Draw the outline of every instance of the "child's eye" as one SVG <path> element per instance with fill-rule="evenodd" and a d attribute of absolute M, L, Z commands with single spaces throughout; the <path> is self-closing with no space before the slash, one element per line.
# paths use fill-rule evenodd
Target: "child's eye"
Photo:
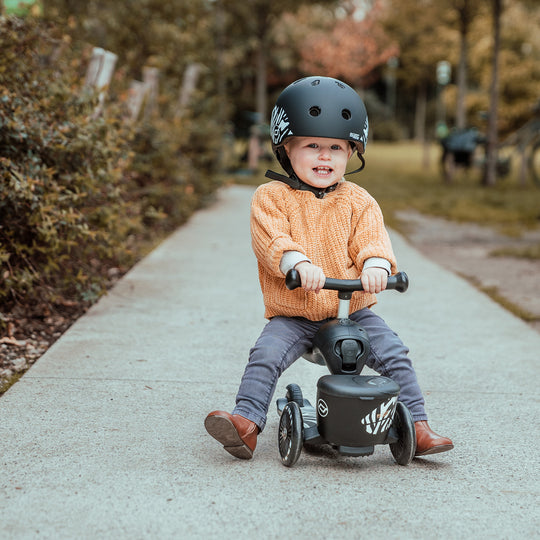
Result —
<path fill-rule="evenodd" d="M 315 143 L 311 143 L 307 145 L 309 146 L 307 147 L 312 148 L 318 148 L 318 145 Z"/>
<path fill-rule="evenodd" d="M 336 145 L 332 145 L 331 148 L 333 150 L 340 150 L 342 147 L 340 145 L 334 144 Z"/>

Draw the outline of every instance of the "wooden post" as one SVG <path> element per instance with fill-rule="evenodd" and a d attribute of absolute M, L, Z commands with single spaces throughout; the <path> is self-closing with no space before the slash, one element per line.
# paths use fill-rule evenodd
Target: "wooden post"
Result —
<path fill-rule="evenodd" d="M 135 80 L 131 82 L 130 87 L 128 91 L 128 95 L 127 106 L 129 113 L 128 122 L 132 123 L 136 121 L 140 114 L 141 109 L 143 105 L 146 92 L 146 88 L 143 82 Z"/>
<path fill-rule="evenodd" d="M 200 73 L 202 69 L 202 65 L 197 63 L 193 63 L 188 65 L 184 73 L 182 85 L 176 113 L 177 118 L 181 117 L 187 106 L 195 89 Z"/>
<path fill-rule="evenodd" d="M 520 149 L 520 158 L 519 179 L 519 185 L 525 188 L 527 177 L 527 163 L 528 161 L 526 149 L 525 147 Z"/>
<path fill-rule="evenodd" d="M 254 172 L 258 167 L 259 159 L 261 155 L 260 134 L 258 125 L 253 125 L 250 130 L 250 136 L 248 146 L 248 168 Z"/>
<path fill-rule="evenodd" d="M 87 71 L 85 81 L 85 86 L 96 89 L 99 93 L 98 104 L 93 114 L 93 118 L 97 118 L 102 113 L 107 91 L 113 75 L 117 59 L 117 55 L 109 51 L 96 47 L 93 50 L 91 59 Z"/>
<path fill-rule="evenodd" d="M 143 68 L 143 78 L 145 90 L 145 96 L 146 100 L 144 110 L 144 119 L 148 120 L 156 115 L 157 111 L 158 89 L 158 80 L 159 72 L 158 68 L 148 66 Z"/>
<path fill-rule="evenodd" d="M 153 67 L 145 66 L 143 69 L 143 82 L 134 80 L 131 83 L 128 93 L 127 105 L 129 113 L 128 122 L 132 123 L 138 120 L 143 109 L 144 109 L 144 120 L 149 120 L 157 114 L 158 108 L 158 85 L 159 69 Z"/>
<path fill-rule="evenodd" d="M 86 73 L 85 82 L 85 86 L 94 88 L 101 68 L 103 56 L 105 51 L 101 48 L 96 47 L 92 49 L 92 54 Z"/>

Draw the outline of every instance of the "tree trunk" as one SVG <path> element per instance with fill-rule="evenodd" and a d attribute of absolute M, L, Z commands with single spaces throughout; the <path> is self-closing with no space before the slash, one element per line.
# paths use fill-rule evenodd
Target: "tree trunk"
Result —
<path fill-rule="evenodd" d="M 220 173 L 223 170 L 226 159 L 227 146 L 226 141 L 226 137 L 227 131 L 226 127 L 227 121 L 227 81 L 225 67 L 225 52 L 226 48 L 225 37 L 225 13 L 222 0 L 216 1 L 216 61 L 217 81 L 216 86 L 218 97 L 218 121 L 223 131 L 223 141 L 219 148 L 219 153 L 217 163 L 217 169 Z"/>
<path fill-rule="evenodd" d="M 417 88 L 416 101 L 415 113 L 414 132 L 414 138 L 419 142 L 425 142 L 425 127 L 426 121 L 427 99 L 426 86 L 424 82 Z"/>
<path fill-rule="evenodd" d="M 256 61 L 256 91 L 255 102 L 259 125 L 266 122 L 267 94 L 267 61 L 269 18 L 268 7 L 263 5 L 259 5 L 257 15 L 257 42 Z"/>
<path fill-rule="evenodd" d="M 497 150 L 498 138 L 498 132 L 497 128 L 498 118 L 497 110 L 498 106 L 498 70 L 500 42 L 500 33 L 502 4 L 502 0 L 493 0 L 493 47 L 492 70 L 492 78 L 490 88 L 490 109 L 488 123 L 487 143 L 486 154 L 486 165 L 485 174 L 483 177 L 483 184 L 487 186 L 491 186 L 495 185 L 497 177 L 497 162 L 498 154 Z"/>
<path fill-rule="evenodd" d="M 258 123 L 265 123 L 266 121 L 267 83 L 267 59 L 265 41 L 261 39 L 257 53 L 256 80 L 256 108 L 258 115 Z"/>
<path fill-rule="evenodd" d="M 457 93 L 456 116 L 456 128 L 461 129 L 466 127 L 466 104 L 465 102 L 467 90 L 467 66 L 468 44 L 469 15 L 465 6 L 464 8 L 460 10 L 460 53 L 457 74 Z"/>
<path fill-rule="evenodd" d="M 257 14 L 257 35 L 258 39 L 256 55 L 256 77 L 255 102 L 257 117 L 257 126 L 252 126 L 248 150 L 248 160 L 250 169 L 256 169 L 258 165 L 258 161 L 261 154 L 261 134 L 259 126 L 267 122 L 266 114 L 267 104 L 267 55 L 268 33 L 268 12 L 267 8 L 260 5 Z"/>

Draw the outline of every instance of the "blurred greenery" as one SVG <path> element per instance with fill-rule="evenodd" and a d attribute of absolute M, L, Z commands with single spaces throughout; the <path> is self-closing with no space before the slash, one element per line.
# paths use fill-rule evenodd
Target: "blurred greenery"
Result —
<path fill-rule="evenodd" d="M 92 301 L 105 290 L 110 268 L 124 270 L 200 206 L 206 204 L 223 181 L 264 182 L 264 159 L 255 175 L 246 164 L 247 135 L 254 123 L 267 134 L 268 113 L 281 89 L 295 80 L 314 73 L 339 77 L 357 88 L 366 102 L 372 127 L 365 171 L 353 177 L 379 200 L 390 226 L 404 228 L 396 213 L 405 208 L 460 221 L 478 221 L 514 235 L 539 224 L 539 189 L 516 181 L 516 170 L 489 189 L 480 186 L 480 169 L 460 170 L 450 186 L 442 183 L 438 163 L 440 148 L 431 143 L 429 166 L 425 164 L 424 147 L 408 139 L 433 140 L 438 107 L 442 102 L 449 127 L 456 123 L 459 95 L 457 75 L 466 36 L 466 123 L 484 131 L 492 72 L 492 3 L 485 0 L 422 0 L 320 0 L 316 3 L 257 0 L 131 0 L 125 3 L 102 0 L 43 0 L 28 3 L 24 18 L 0 17 L 0 272 L 0 298 L 5 310 L 17 303 L 61 300 Z M 499 132 L 503 138 L 529 120 L 540 97 L 540 5 L 532 0 L 504 1 L 500 63 Z M 101 47 L 119 56 L 107 96 L 105 114 L 94 119 L 97 96 L 83 85 L 93 47 Z M 159 68 L 158 95 L 154 114 L 142 114 L 136 123 L 125 122 L 130 83 L 142 80 L 144 67 Z M 187 71 L 194 65 L 200 70 L 187 107 L 179 108 Z M 442 90 L 437 84 L 434 70 L 441 59 L 451 62 L 452 79 Z M 12 8 L 13 2 L 0 1 L 0 8 Z M 272 156 L 266 139 L 264 154 Z"/>
<path fill-rule="evenodd" d="M 540 224 L 540 190 L 532 184 L 519 188 L 517 178 L 513 176 L 501 179 L 495 188 L 487 190 L 479 185 L 480 168 L 474 168 L 457 173 L 454 184 L 448 185 L 442 183 L 439 168 L 440 148 L 435 144 L 428 146 L 429 166 L 425 167 L 426 149 L 415 142 L 404 142 L 399 144 L 381 143 L 373 143 L 368 149 L 365 171 L 359 174 L 355 179 L 378 199 L 385 212 L 395 224 L 397 210 L 411 208 L 426 214 L 443 217 L 460 222 L 475 222 L 492 226 L 507 234 L 516 234 Z"/>
<path fill-rule="evenodd" d="M 116 277 L 124 272 L 166 234 L 182 223 L 201 205 L 206 204 L 220 183 L 216 174 L 222 130 L 216 118 L 216 100 L 209 94 L 195 92 L 186 111 L 179 115 L 177 104 L 181 80 L 161 86 L 157 113 L 134 123 L 127 121 L 126 91 L 129 81 L 121 67 L 116 73 L 104 114 L 97 114 L 98 94 L 83 83 L 91 47 L 66 33 L 66 28 L 54 21 L 30 17 L 25 18 L 0 17 L 0 223 L 0 301 L 4 315 L 16 306 L 40 306 L 43 311 L 55 305 L 89 305 L 105 292 L 112 275 Z M 0 315 L 0 326 L 8 319 Z"/>
<path fill-rule="evenodd" d="M 398 211 L 413 209 L 425 214 L 440 217 L 459 222 L 470 222 L 490 226 L 507 235 L 519 235 L 527 230 L 540 226 L 540 190 L 532 184 L 522 187 L 518 185 L 518 180 L 514 175 L 502 180 L 492 189 L 487 190 L 479 185 L 480 168 L 474 168 L 457 173 L 454 183 L 449 185 L 442 182 L 439 169 L 440 147 L 434 144 L 426 146 L 413 142 L 402 142 L 396 143 L 374 142 L 368 144 L 366 155 L 366 167 L 362 172 L 346 177 L 364 187 L 376 198 L 383 211 L 388 225 L 406 234 L 408 225 L 399 219 Z M 255 185 L 268 181 L 264 176 L 265 171 L 262 167 L 255 174 L 240 176 L 229 176 L 229 180 L 242 184 Z M 279 171 L 280 167 L 276 160 L 264 165 Z M 354 170 L 358 164 L 352 157 L 348 170 Z M 426 166 L 426 150 L 428 159 Z"/>

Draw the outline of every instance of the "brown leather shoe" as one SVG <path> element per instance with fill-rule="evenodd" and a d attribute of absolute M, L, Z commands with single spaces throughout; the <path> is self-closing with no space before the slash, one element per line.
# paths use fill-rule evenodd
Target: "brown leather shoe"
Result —
<path fill-rule="evenodd" d="M 454 448 L 452 441 L 448 438 L 439 435 L 432 431 L 427 421 L 415 421 L 415 427 L 417 442 L 415 456 L 423 456 L 448 451 Z"/>
<path fill-rule="evenodd" d="M 212 411 L 206 418 L 204 424 L 208 433 L 222 444 L 225 450 L 234 456 L 241 459 L 251 459 L 256 446 L 259 429 L 255 423 L 239 415 L 232 415 L 224 411 Z"/>

